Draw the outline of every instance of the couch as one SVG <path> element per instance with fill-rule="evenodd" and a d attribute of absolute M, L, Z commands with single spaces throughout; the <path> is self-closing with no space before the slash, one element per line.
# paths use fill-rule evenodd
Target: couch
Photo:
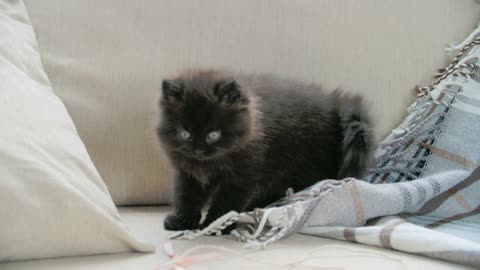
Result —
<path fill-rule="evenodd" d="M 242 243 L 221 237 L 204 237 L 193 241 L 185 240 L 173 241 L 173 246 L 178 255 L 192 247 L 203 245 L 211 245 L 228 248 L 249 255 L 252 260 L 246 260 L 236 255 L 226 253 L 224 260 L 199 263 L 185 269 L 279 269 L 278 267 L 263 265 L 256 261 L 262 261 L 286 264 L 299 259 L 316 249 L 314 258 L 310 259 L 306 264 L 317 268 L 312 269 L 393 269 L 436 269 L 440 270 L 455 269 L 474 269 L 465 266 L 461 266 L 427 258 L 373 247 L 301 235 L 296 235 L 290 238 L 285 239 L 263 251 L 255 252 L 244 249 Z M 169 269 L 161 265 L 169 260 L 161 247 L 171 234 L 163 229 L 161 225 L 162 220 L 169 211 L 169 207 L 119 207 L 121 216 L 135 234 L 144 239 L 148 239 L 154 242 L 159 250 L 153 254 L 131 253 L 124 253 L 108 255 L 72 257 L 15 262 L 0 264 L 0 270 L 27 270 L 34 269 L 38 270 L 77 269 L 105 270 L 130 269 Z M 305 267 L 300 267 L 296 269 L 310 269 Z"/>
<path fill-rule="evenodd" d="M 55 92 L 65 104 L 92 159 L 106 184 L 123 220 L 137 237 L 153 242 L 157 248 L 156 253 L 127 253 L 0 263 L 0 269 L 153 269 L 169 269 L 164 265 L 169 259 L 162 247 L 172 233 L 163 229 L 162 220 L 169 211 L 173 172 L 153 134 L 156 100 L 162 78 L 184 67 L 222 67 L 249 72 L 271 72 L 318 83 L 331 90 L 338 87 L 363 94 L 370 103 L 375 121 L 377 138 L 381 139 L 403 119 L 408 105 L 415 99 L 412 89 L 416 86 L 429 83 L 436 68 L 444 66 L 447 60 L 443 52 L 444 46 L 452 41 L 460 40 L 472 30 L 480 19 L 480 6 L 473 1 L 438 0 L 338 1 L 227 1 L 217 0 L 195 1 L 136 1 L 90 0 L 78 2 L 54 0 L 26 0 L 25 4 L 38 40 L 42 62 Z M 192 241 L 180 240 L 172 242 L 177 254 L 196 246 L 211 245 L 227 248 L 248 256 L 244 258 L 237 254 L 225 252 L 223 260 L 193 265 L 187 269 L 247 269 L 254 266 L 263 269 L 278 269 L 258 262 L 289 263 L 315 250 L 315 254 L 306 264 L 323 269 L 369 269 L 379 267 L 391 269 L 469 269 L 468 267 L 378 248 L 296 234 L 256 253 L 245 249 L 242 244 L 227 237 L 203 237 Z"/>

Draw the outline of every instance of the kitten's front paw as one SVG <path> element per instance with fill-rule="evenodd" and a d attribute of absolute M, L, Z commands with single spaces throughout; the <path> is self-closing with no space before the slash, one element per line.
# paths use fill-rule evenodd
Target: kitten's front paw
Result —
<path fill-rule="evenodd" d="M 198 219 L 185 217 L 177 214 L 169 214 L 164 220 L 164 228 L 167 230 L 177 231 L 186 230 L 190 230 L 197 229 L 199 226 Z"/>

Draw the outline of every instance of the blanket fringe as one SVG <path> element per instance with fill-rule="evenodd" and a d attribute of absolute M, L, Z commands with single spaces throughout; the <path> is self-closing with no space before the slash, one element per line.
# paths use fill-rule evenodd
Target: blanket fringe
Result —
<path fill-rule="evenodd" d="M 280 226 L 286 221 L 288 221 L 287 212 L 287 208 L 282 209 L 282 214 L 280 218 L 276 222 L 265 234 L 259 236 L 265 227 L 265 223 L 260 223 L 255 233 L 249 237 L 249 239 L 244 247 L 250 249 L 264 249 L 267 245 L 276 241 L 282 238 L 286 235 L 289 226 L 291 226 L 290 221 L 287 227 Z M 267 220 L 271 212 L 265 212 L 261 220 Z"/>
<path fill-rule="evenodd" d="M 243 217 L 247 214 L 242 213 L 238 213 L 235 211 L 231 211 L 213 222 L 205 228 L 201 230 L 187 230 L 180 233 L 169 238 L 172 239 L 185 239 L 192 240 L 201 236 L 206 235 L 221 235 L 222 230 L 236 222 L 242 217 Z"/>
<path fill-rule="evenodd" d="M 453 42 L 449 44 L 448 45 L 444 50 L 449 54 L 453 54 L 459 51 L 469 43 L 473 41 L 478 34 L 480 34 L 480 22 L 479 25 L 477 27 L 465 40 L 458 44 L 453 43 Z"/>
<path fill-rule="evenodd" d="M 263 249 L 269 244 L 274 242 L 282 238 L 287 234 L 289 227 L 293 225 L 293 223 L 288 221 L 288 214 L 286 208 L 282 209 L 282 213 L 273 226 L 267 230 L 266 229 L 268 225 L 268 220 L 271 215 L 277 208 L 270 208 L 263 211 L 262 218 L 255 227 L 249 226 L 251 233 L 246 230 L 239 231 L 234 229 L 230 234 L 238 240 L 246 243 L 244 247 L 251 249 Z M 248 215 L 248 213 L 239 213 L 232 211 L 212 222 L 209 226 L 201 230 L 192 230 L 194 231 L 187 230 L 169 238 L 172 239 L 185 239 L 192 240 L 204 235 L 220 235 L 222 230 L 244 217 Z M 287 226 L 282 226 L 285 222 L 289 222 Z"/>

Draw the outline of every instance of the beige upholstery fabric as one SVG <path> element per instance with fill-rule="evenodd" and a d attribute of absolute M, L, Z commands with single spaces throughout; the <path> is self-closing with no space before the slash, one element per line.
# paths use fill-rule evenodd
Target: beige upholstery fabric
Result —
<path fill-rule="evenodd" d="M 141 242 L 132 235 L 121 219 L 104 182 L 102 180 L 79 137 L 75 127 L 63 104 L 53 91 L 41 63 L 35 36 L 22 0 L 0 1 L 0 254 L 0 261 L 87 255 L 131 251 L 152 252 L 153 246 L 147 242 Z"/>
<path fill-rule="evenodd" d="M 66 104 L 93 159 L 109 188 L 116 204 L 164 203 L 170 200 L 172 172 L 157 147 L 151 128 L 158 89 L 162 78 L 183 67 L 225 67 L 248 72 L 272 72 L 319 83 L 329 90 L 339 87 L 364 94 L 371 103 L 376 119 L 378 137 L 384 136 L 404 118 L 406 106 L 414 99 L 411 89 L 416 85 L 429 82 L 436 69 L 445 63 L 443 47 L 449 42 L 461 39 L 473 29 L 480 18 L 480 6 L 473 1 L 443 0 L 368 0 L 304 1 L 274 0 L 257 1 L 217 0 L 192 1 L 146 0 L 138 1 L 120 0 L 96 0 L 74 1 L 50 0 L 27 0 L 26 4 L 37 33 L 43 61 L 54 88 Z"/>
<path fill-rule="evenodd" d="M 225 260 L 199 263 L 185 267 L 186 270 L 222 270 L 251 269 L 274 270 L 293 269 L 297 270 L 309 269 L 332 270 L 368 270 L 377 269 L 400 270 L 431 270 L 473 269 L 468 267 L 422 257 L 369 246 L 302 235 L 296 235 L 271 245 L 266 250 L 254 253 L 243 248 L 243 244 L 223 237 L 204 237 L 191 241 L 181 240 L 171 241 L 178 256 L 190 248 L 202 245 L 211 245 L 219 247 L 225 247 L 244 254 L 252 259 L 284 264 L 298 260 L 309 253 L 315 251 L 304 264 L 312 267 L 282 268 L 260 264 L 226 253 L 221 254 L 225 256 Z M 161 265 L 169 261 L 162 248 L 162 244 L 166 242 L 170 233 L 162 230 L 158 222 L 165 217 L 169 209 L 160 207 L 128 207 L 126 208 L 119 208 L 120 214 L 137 237 L 155 241 L 157 248 L 157 254 L 141 254 L 129 253 L 110 255 L 79 257 L 29 261 L 0 264 L 0 269 L 5 270 L 102 270 L 139 270 L 170 269 Z M 204 250 L 197 253 L 208 252 L 208 250 Z"/>

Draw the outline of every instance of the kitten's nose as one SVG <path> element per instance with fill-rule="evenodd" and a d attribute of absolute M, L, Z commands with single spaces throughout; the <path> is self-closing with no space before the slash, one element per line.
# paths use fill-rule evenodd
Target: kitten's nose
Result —
<path fill-rule="evenodd" d="M 195 149 L 194 152 L 195 154 L 199 155 L 204 153 L 204 150 L 202 149 Z"/>

